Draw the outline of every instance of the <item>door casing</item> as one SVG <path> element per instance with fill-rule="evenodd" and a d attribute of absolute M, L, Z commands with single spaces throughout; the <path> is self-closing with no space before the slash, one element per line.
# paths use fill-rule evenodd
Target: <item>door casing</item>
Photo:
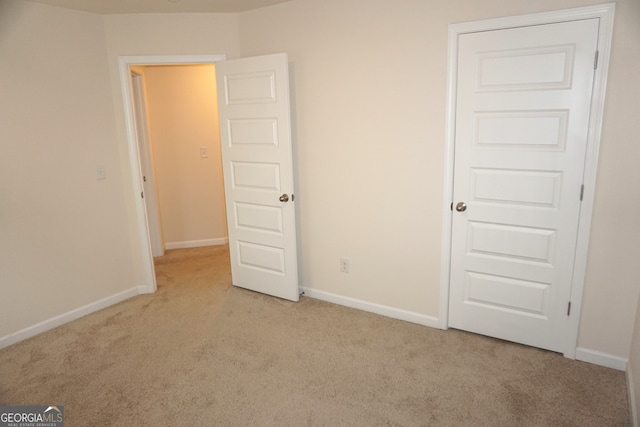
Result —
<path fill-rule="evenodd" d="M 587 141 L 587 149 L 583 182 L 584 192 L 579 221 L 574 270 L 571 286 L 571 312 L 569 318 L 568 336 L 563 354 L 568 358 L 575 359 L 585 277 L 586 273 L 589 237 L 595 192 L 596 175 L 601 135 L 603 113 L 611 45 L 615 3 L 510 17 L 469 22 L 449 25 L 448 48 L 447 114 L 446 131 L 445 165 L 442 238 L 442 258 L 440 285 L 439 320 L 441 329 L 448 329 L 452 219 L 451 203 L 453 203 L 454 155 L 455 131 L 456 117 L 458 38 L 461 34 L 510 28 L 596 18 L 600 21 L 598 44 L 598 66 L 594 78 L 594 83 Z"/>
<path fill-rule="evenodd" d="M 133 103 L 136 131 L 138 136 L 137 141 L 139 150 L 141 170 L 143 174 L 143 182 L 145 182 L 148 189 L 145 195 L 145 208 L 153 257 L 164 255 L 165 251 L 165 244 L 161 227 L 160 213 L 157 200 L 157 191 L 153 159 L 148 127 L 148 120 L 144 82 L 143 76 L 134 71 L 131 71 L 131 78 L 133 94 Z"/>

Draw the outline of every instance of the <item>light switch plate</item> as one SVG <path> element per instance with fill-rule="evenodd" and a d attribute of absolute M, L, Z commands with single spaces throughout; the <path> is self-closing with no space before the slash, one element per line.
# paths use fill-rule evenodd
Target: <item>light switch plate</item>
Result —
<path fill-rule="evenodd" d="M 104 165 L 97 165 L 96 168 L 96 179 L 99 180 L 105 180 L 106 178 L 106 170 Z"/>

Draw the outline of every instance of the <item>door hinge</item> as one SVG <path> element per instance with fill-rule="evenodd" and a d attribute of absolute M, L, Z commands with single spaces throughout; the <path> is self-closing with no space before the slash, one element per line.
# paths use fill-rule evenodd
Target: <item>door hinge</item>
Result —
<path fill-rule="evenodd" d="M 453 202 L 451 202 L 450 206 L 450 210 L 453 211 Z"/>
<path fill-rule="evenodd" d="M 597 69 L 598 65 L 599 52 L 597 49 L 595 53 L 594 64 L 594 70 Z"/>
<path fill-rule="evenodd" d="M 581 185 L 580 196 L 580 201 L 583 201 L 584 191 L 584 185 L 585 184 Z"/>
<path fill-rule="evenodd" d="M 144 198 L 143 192 L 141 192 L 141 198 Z"/>
<path fill-rule="evenodd" d="M 568 302 L 567 315 L 568 316 L 570 315 L 571 309 L 571 302 Z"/>

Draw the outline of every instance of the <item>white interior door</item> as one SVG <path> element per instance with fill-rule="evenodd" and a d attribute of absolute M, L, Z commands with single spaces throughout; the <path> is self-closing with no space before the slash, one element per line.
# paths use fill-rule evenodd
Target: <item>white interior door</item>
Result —
<path fill-rule="evenodd" d="M 287 54 L 272 55 L 225 61 L 216 64 L 221 141 L 233 285 L 295 301 L 299 300 L 294 201 L 288 69 Z"/>
<path fill-rule="evenodd" d="M 570 295 L 581 201 L 581 193 L 599 24 L 597 18 L 578 21 L 463 34 L 459 36 L 457 83 L 455 153 L 449 313 L 449 326 L 559 352 L 566 344 Z"/>

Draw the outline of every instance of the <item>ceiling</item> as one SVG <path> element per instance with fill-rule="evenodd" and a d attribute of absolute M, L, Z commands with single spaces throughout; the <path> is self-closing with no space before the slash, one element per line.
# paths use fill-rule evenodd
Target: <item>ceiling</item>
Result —
<path fill-rule="evenodd" d="M 26 0 L 33 2 L 59 7 L 100 14 L 156 13 L 237 13 L 285 2 L 290 0 Z"/>

